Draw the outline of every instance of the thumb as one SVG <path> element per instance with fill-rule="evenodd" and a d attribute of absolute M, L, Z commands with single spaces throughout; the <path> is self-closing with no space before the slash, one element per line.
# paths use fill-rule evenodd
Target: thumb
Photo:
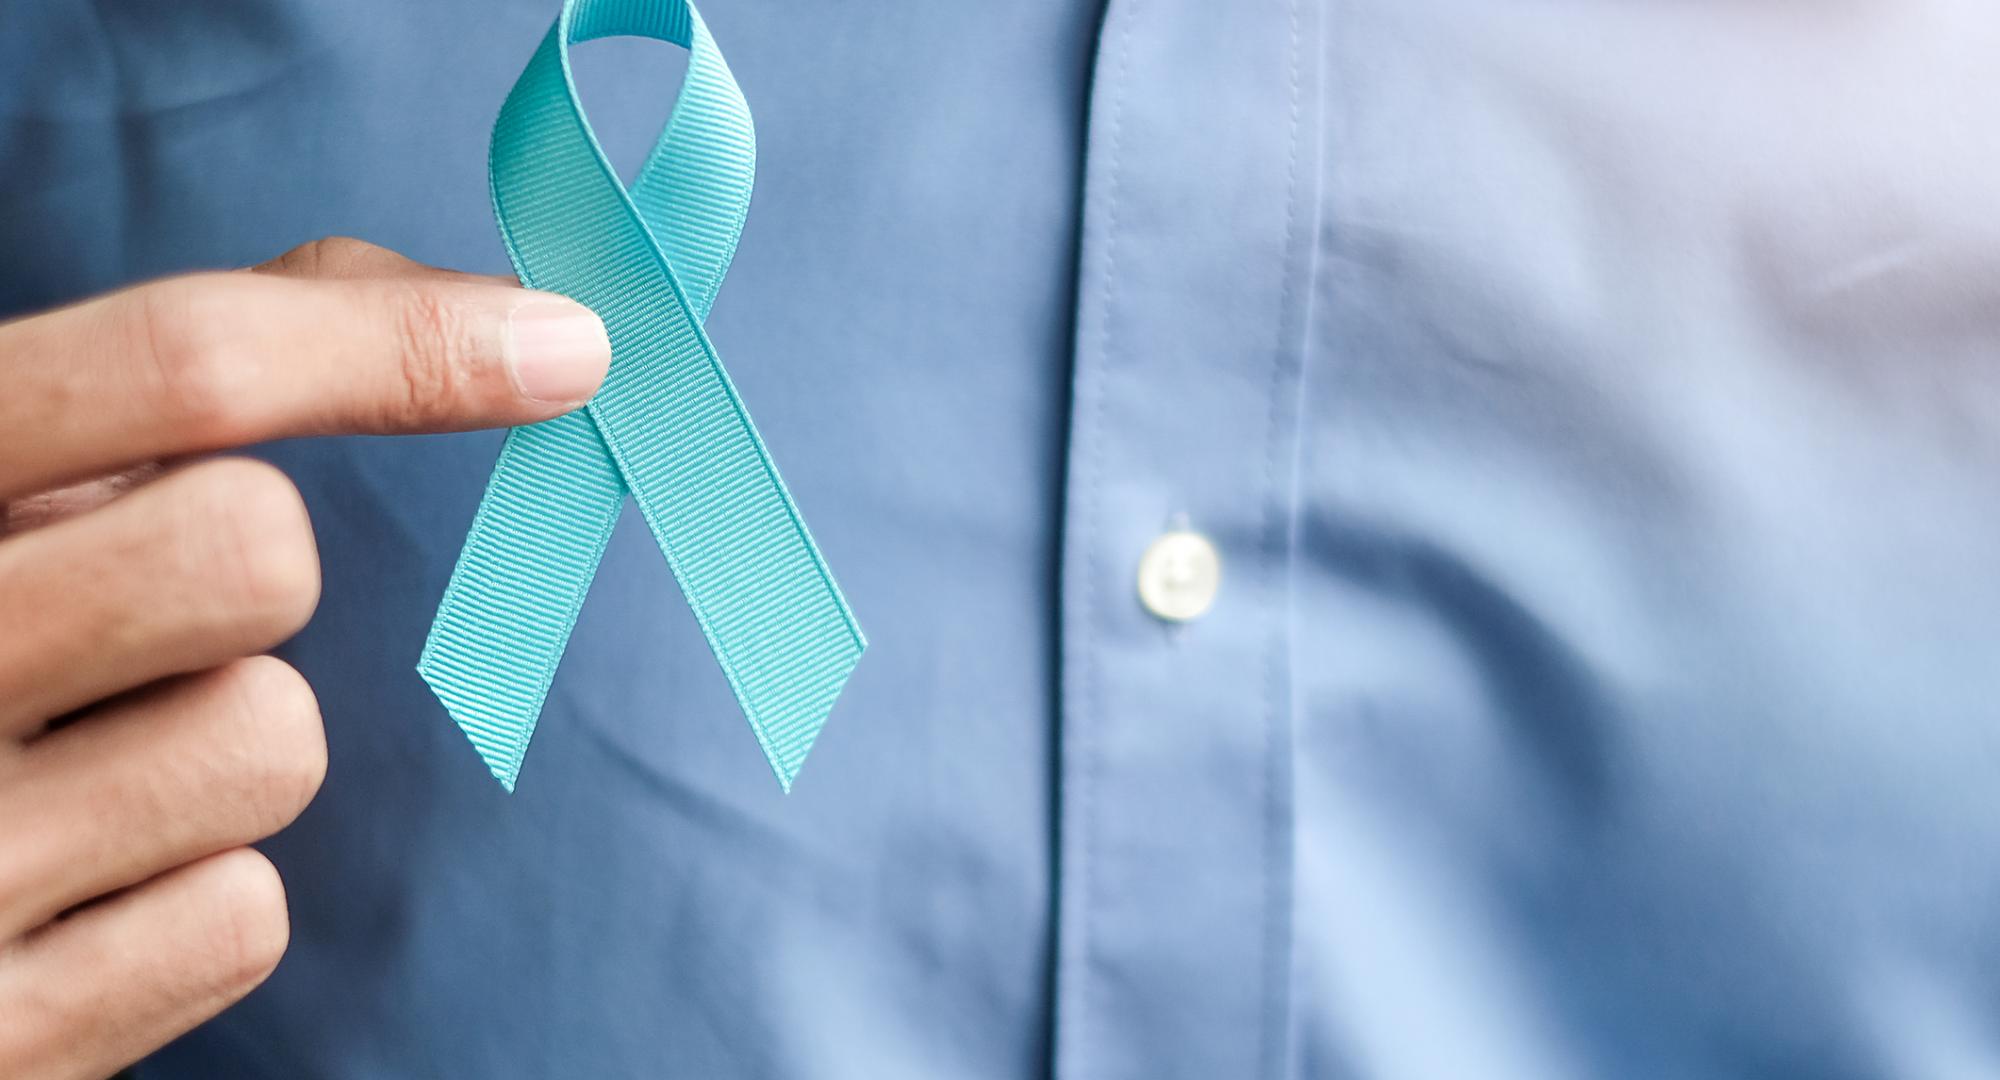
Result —
<path fill-rule="evenodd" d="M 341 275 L 371 261 L 392 273 L 387 277 L 293 276 L 286 272 L 199 274 L 152 283 L 0 327 L 0 482 L 0 500 L 150 460 L 301 435 L 443 431 L 533 423 L 570 411 L 592 396 L 608 370 L 611 349 L 603 324 L 592 311 L 564 297 L 468 275 L 426 270 L 383 252 L 326 267 Z"/>

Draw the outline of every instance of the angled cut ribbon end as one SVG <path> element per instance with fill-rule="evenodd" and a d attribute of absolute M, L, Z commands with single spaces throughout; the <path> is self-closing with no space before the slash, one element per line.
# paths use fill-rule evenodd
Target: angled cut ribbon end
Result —
<path fill-rule="evenodd" d="M 866 641 L 855 626 L 852 647 L 837 657 L 829 657 L 814 692 L 802 695 L 789 693 L 781 708 L 760 709 L 747 699 L 741 699 L 771 767 L 784 793 L 789 794 L 820 732 L 866 648 Z"/>
<path fill-rule="evenodd" d="M 520 763 L 517 759 L 510 762 L 491 757 L 482 752 L 482 758 L 486 763 L 490 772 L 502 787 L 505 792 L 511 795 L 514 791 Z"/>
<path fill-rule="evenodd" d="M 444 677 L 429 664 L 428 657 L 417 665 L 418 673 L 474 748 L 493 776 L 508 793 L 513 793 L 529 740 L 537 718 L 534 714 L 509 716 L 494 709 L 491 702 L 481 703 L 476 693 Z"/>

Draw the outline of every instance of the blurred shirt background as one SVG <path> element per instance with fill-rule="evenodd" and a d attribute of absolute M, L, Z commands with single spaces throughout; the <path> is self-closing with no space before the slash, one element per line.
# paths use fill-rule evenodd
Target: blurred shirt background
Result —
<path fill-rule="evenodd" d="M 503 795 L 412 669 L 500 436 L 299 442 L 269 449 L 306 491 L 322 540 L 326 599 L 287 655 L 322 694 L 332 769 L 317 805 L 267 848 L 289 882 L 296 928 L 289 957 L 263 990 L 141 1067 L 143 1078 L 487 1076 L 898 1078 L 1962 1077 L 2000 1075 L 2000 91 L 2000 11 L 1983 2 L 1680 5 L 1434 0 L 1027 0 L 995 5 L 710 0 L 702 8 L 758 119 L 761 173 L 746 232 L 708 327 L 872 642 L 792 796 L 781 796 L 659 554 L 635 519 L 613 537 L 514 797 Z M 348 233 L 448 267 L 504 270 L 485 189 L 485 141 L 500 100 L 555 14 L 555 0 L 27 0 L 0 46 L 0 311 L 21 313 L 160 273 L 254 263 L 313 236 Z M 576 50 L 585 104 L 616 160 L 634 167 L 669 110 L 681 56 L 656 43 L 608 42 Z"/>

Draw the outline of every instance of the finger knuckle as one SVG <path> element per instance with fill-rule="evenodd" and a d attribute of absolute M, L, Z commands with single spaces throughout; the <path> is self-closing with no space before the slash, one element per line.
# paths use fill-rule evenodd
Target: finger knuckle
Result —
<path fill-rule="evenodd" d="M 468 376 L 467 359 L 473 352 L 475 336 L 465 317 L 434 290 L 414 285 L 401 284 L 388 286 L 400 361 L 397 367 L 400 384 L 386 405 L 392 415 L 384 418 L 391 425 L 424 424 L 449 413 Z"/>
<path fill-rule="evenodd" d="M 0 811 L 7 815 L 1 819 L 13 823 L 10 828 L 0 829 L 0 942 L 36 922 L 35 909 L 40 847 L 46 840 L 33 827 L 22 827 L 44 819 L 45 810 L 24 786 L 0 792 Z M 0 954 L 4 954 L 5 945 L 0 945 Z"/>
<path fill-rule="evenodd" d="M 271 835 L 292 822 L 312 801 L 325 779 L 327 756 L 323 723 L 316 696 L 302 675 L 285 662 L 265 655 L 236 661 L 218 673 L 226 685 L 233 715 L 224 722 L 230 733 L 229 744 L 241 748 L 230 767 L 234 775 L 224 785 L 239 789 L 239 795 L 255 820 L 251 824 L 257 835 Z"/>
<path fill-rule="evenodd" d="M 162 282 L 136 292 L 137 353 L 146 360 L 138 376 L 150 384 L 141 390 L 166 419 L 219 444 L 235 440 L 245 428 L 244 404 L 258 358 L 245 354 L 228 327 L 240 304 L 236 279 L 224 274 L 197 274 Z"/>
<path fill-rule="evenodd" d="M 385 250 L 373 244 L 348 236 L 330 236 L 303 243 L 272 260 L 263 268 L 287 275 L 301 277 L 336 277 L 352 272 L 357 268 L 380 260 L 387 254 Z"/>
<path fill-rule="evenodd" d="M 260 853 L 246 847 L 214 856 L 203 869 L 207 876 L 210 938 L 202 952 L 208 959 L 216 990 L 225 993 L 245 992 L 266 980 L 288 949 L 290 929 L 288 906 L 283 881 L 274 865 Z"/>
<path fill-rule="evenodd" d="M 199 494 L 191 510 L 215 535 L 211 570 L 219 597 L 230 619 L 246 623 L 266 636 L 287 636 L 304 626 L 318 603 L 320 582 L 317 553 L 303 499 L 289 480 L 273 466 L 248 459 L 224 459 L 203 465 Z"/>

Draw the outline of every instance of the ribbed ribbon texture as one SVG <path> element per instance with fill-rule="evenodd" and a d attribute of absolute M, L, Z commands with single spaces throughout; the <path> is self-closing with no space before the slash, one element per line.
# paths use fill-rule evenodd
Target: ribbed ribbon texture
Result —
<path fill-rule="evenodd" d="M 743 96 L 696 9 L 684 0 L 568 0 L 504 103 L 492 134 L 489 169 L 493 201 L 503 239 L 523 284 L 572 297 L 600 314 L 612 343 L 613 361 L 605 383 L 585 410 L 509 433 L 437 614 L 417 669 L 503 786 L 512 791 L 556 669 L 627 493 L 634 497 L 782 786 L 789 788 L 866 643 L 702 326 L 733 255 L 749 203 L 755 168 L 754 128 Z M 569 44 L 618 35 L 656 38 L 686 47 L 690 55 L 680 95 L 659 139 L 629 190 L 621 183 L 587 123 L 571 76 Z"/>

